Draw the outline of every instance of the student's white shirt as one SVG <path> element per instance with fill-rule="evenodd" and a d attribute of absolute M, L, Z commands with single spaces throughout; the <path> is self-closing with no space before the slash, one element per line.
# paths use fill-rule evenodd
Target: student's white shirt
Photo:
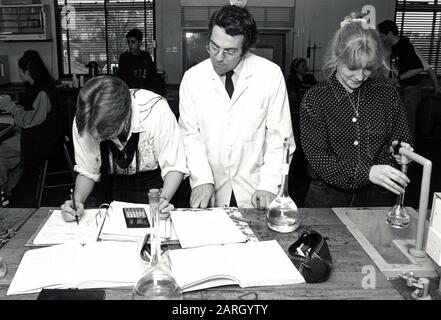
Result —
<path fill-rule="evenodd" d="M 167 173 L 171 171 L 177 171 L 188 175 L 188 170 L 186 166 L 185 154 L 179 129 L 176 118 L 170 109 L 165 99 L 152 92 L 145 90 L 131 90 L 132 104 L 132 110 L 131 125 L 128 138 L 129 140 L 133 133 L 139 133 L 139 140 L 138 147 L 140 163 L 139 168 L 140 172 L 158 169 L 158 164 L 161 169 L 161 175 L 164 180 Z M 87 133 L 80 135 L 77 128 L 75 119 L 74 119 L 72 132 L 75 151 L 75 171 L 95 181 L 100 181 L 100 169 L 101 165 L 100 144 Z M 136 173 L 136 158 L 135 156 L 128 169 L 129 175 Z M 114 139 L 113 141 L 120 151 L 124 148 L 118 139 Z M 115 167 L 116 173 L 123 174 L 125 172 L 119 172 Z"/>

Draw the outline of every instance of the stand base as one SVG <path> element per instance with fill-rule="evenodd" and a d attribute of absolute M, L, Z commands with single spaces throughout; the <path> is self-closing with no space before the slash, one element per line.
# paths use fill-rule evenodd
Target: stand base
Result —
<path fill-rule="evenodd" d="M 432 300 L 432 297 L 429 295 L 428 295 L 424 297 L 420 297 L 417 295 L 413 293 L 411 295 L 413 299 L 418 300 Z"/>
<path fill-rule="evenodd" d="M 436 264 L 427 256 L 420 258 L 409 253 L 410 248 L 415 248 L 415 240 L 406 240 L 411 238 L 416 231 L 417 213 L 411 208 L 407 208 L 408 212 L 411 217 L 411 222 L 408 228 L 400 230 L 394 229 L 385 223 L 385 216 L 389 208 L 377 207 L 379 208 L 332 208 L 332 209 L 384 275 L 389 279 L 394 279 L 405 273 L 412 272 L 415 277 L 435 278 L 439 276 L 435 270 Z"/>
<path fill-rule="evenodd" d="M 393 240 L 392 242 L 397 248 L 412 264 L 405 264 L 401 265 L 403 273 L 409 272 L 413 272 L 415 277 L 425 277 L 429 278 L 438 277 L 438 275 L 435 269 L 435 265 L 433 261 L 426 255 L 424 251 L 416 250 L 414 248 L 415 244 L 415 240 Z M 422 257 L 418 257 L 414 255 L 412 251 L 424 253 Z"/>

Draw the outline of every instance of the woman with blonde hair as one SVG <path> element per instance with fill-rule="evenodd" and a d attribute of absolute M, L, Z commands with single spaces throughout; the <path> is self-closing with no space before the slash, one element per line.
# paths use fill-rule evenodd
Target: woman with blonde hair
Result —
<path fill-rule="evenodd" d="M 311 183 L 305 201 L 305 207 L 361 206 L 388 205 L 393 203 L 395 194 L 402 193 L 409 182 L 408 177 L 398 170 L 397 161 L 390 155 L 390 146 L 397 141 L 403 141 L 401 145 L 408 147 L 411 140 L 405 111 L 397 91 L 390 84 L 377 78 L 384 64 L 379 36 L 375 29 L 371 29 L 361 14 L 353 13 L 344 20 L 331 41 L 325 68 L 326 79 L 307 91 L 302 101 L 300 112 L 301 122 L 301 141 L 308 163 L 308 172 L 311 177 Z"/>

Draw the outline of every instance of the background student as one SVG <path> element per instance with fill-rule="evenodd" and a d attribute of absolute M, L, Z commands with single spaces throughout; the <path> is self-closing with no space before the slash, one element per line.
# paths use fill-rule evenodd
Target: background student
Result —
<path fill-rule="evenodd" d="M 52 154 L 54 149 L 62 143 L 62 128 L 55 83 L 38 52 L 33 50 L 27 50 L 18 61 L 20 79 L 25 83 L 25 93 L 23 99 L 15 103 L 8 98 L 0 99 L 0 110 L 5 110 L 12 115 L 16 127 L 13 136 L 0 143 L 0 189 L 2 193 L 2 202 L 4 206 L 8 205 L 11 192 L 18 182 L 23 172 L 23 165 L 38 164 Z"/>

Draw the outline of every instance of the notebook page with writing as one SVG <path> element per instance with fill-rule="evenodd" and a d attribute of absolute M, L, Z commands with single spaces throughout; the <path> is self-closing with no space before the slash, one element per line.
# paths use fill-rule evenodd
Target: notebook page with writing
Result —
<path fill-rule="evenodd" d="M 98 209 L 86 209 L 78 224 L 74 222 L 66 222 L 63 218 L 60 210 L 53 210 L 49 217 L 33 240 L 27 245 L 32 246 L 45 246 L 70 242 L 78 242 L 82 244 L 98 241 L 97 240 L 102 220 L 99 216 L 96 219 L 96 214 L 98 213 Z"/>
<path fill-rule="evenodd" d="M 186 248 L 210 245 L 243 242 L 247 241 L 247 237 L 241 232 L 222 208 L 211 208 L 208 210 L 201 210 L 181 209 L 178 211 L 172 211 L 171 214 L 173 225 L 182 248 Z"/>

